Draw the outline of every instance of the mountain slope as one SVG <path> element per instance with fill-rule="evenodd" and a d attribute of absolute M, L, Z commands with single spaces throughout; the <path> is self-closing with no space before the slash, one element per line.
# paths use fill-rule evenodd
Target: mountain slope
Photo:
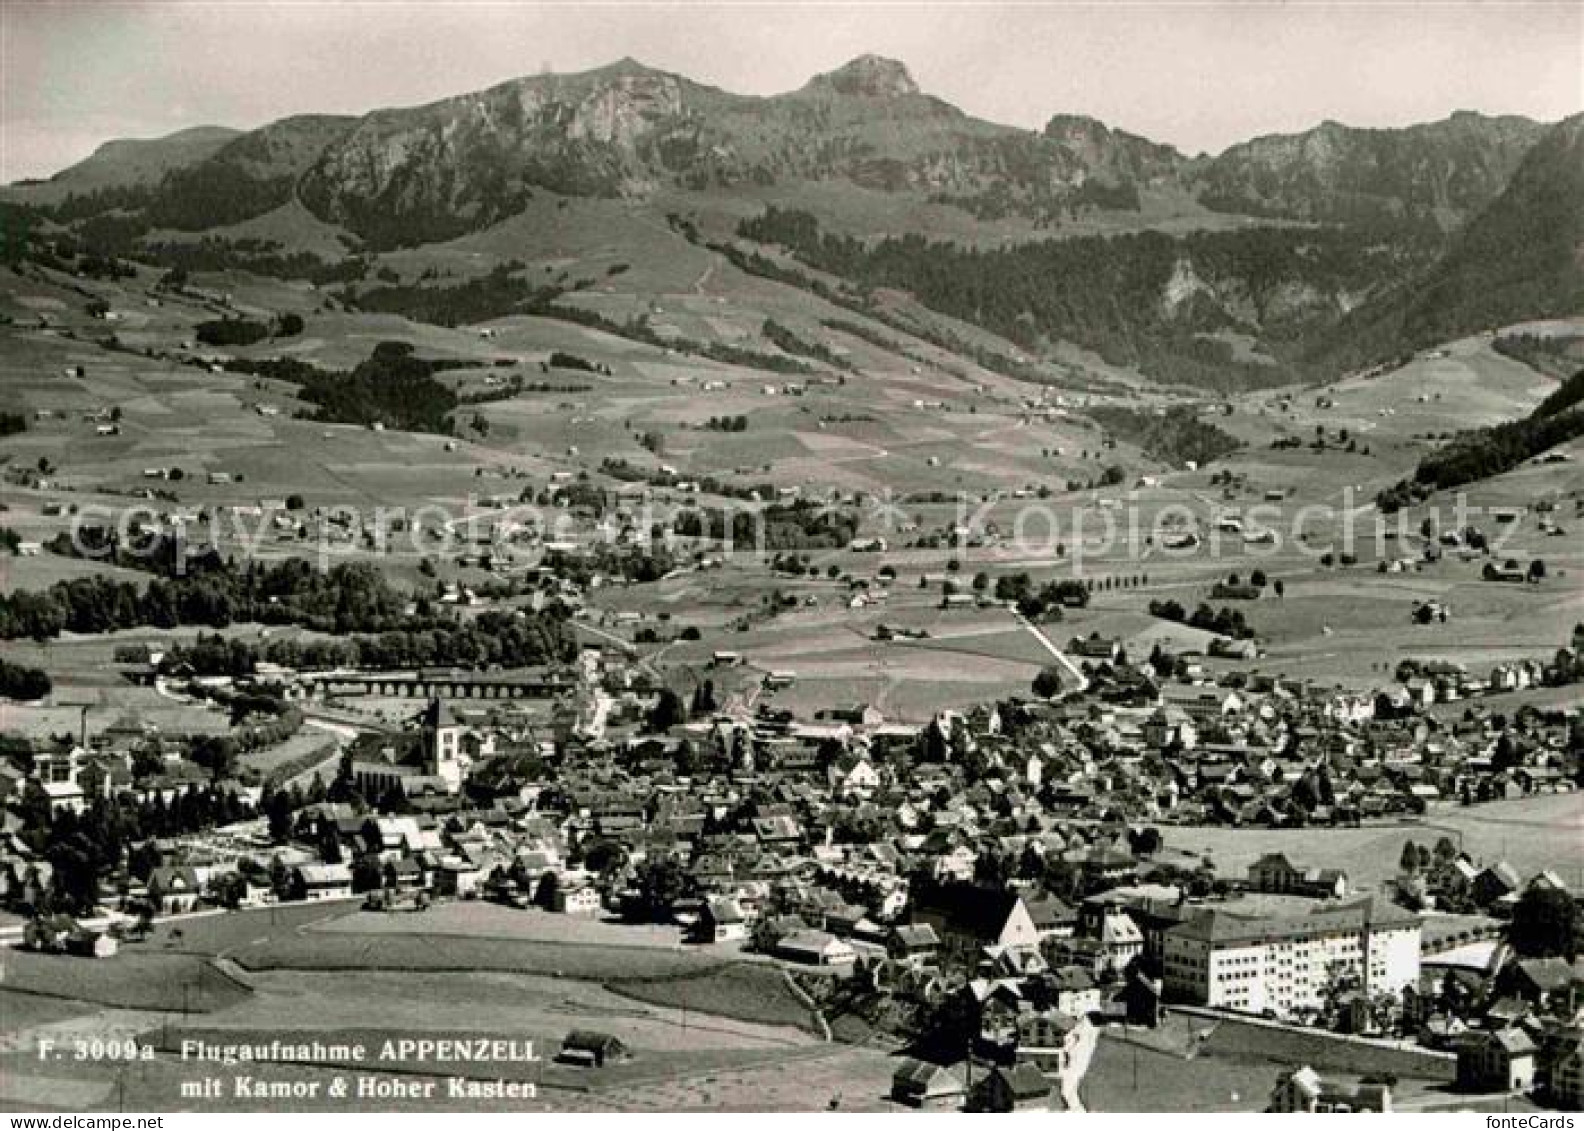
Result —
<path fill-rule="evenodd" d="M 6 198 L 23 203 L 48 206 L 59 204 L 71 195 L 82 196 L 107 190 L 152 187 L 172 170 L 198 164 L 240 135 L 242 131 L 216 126 L 198 126 L 155 139 L 127 139 L 107 142 L 86 159 L 61 171 L 44 181 L 26 182 L 4 189 Z"/>
<path fill-rule="evenodd" d="M 682 286 L 702 296 L 710 268 L 681 281 L 643 261 L 666 259 L 652 239 L 618 241 L 605 229 L 569 233 L 570 205 L 593 202 L 755 273 L 817 291 L 810 279 L 766 258 L 764 245 L 778 245 L 815 272 L 847 280 L 842 302 L 873 312 L 877 290 L 904 291 L 938 314 L 987 329 L 1037 358 L 1071 342 L 1162 381 L 1222 390 L 1333 376 L 1342 369 L 1503 321 L 1574 312 L 1578 305 L 1580 167 L 1577 119 L 1551 130 L 1526 120 L 1465 114 L 1402 130 L 1360 130 L 1329 123 L 1300 135 L 1254 139 L 1213 158 L 1196 158 L 1089 118 L 1056 114 L 1040 132 L 984 122 L 922 91 L 902 63 L 866 54 L 789 92 L 766 97 L 732 94 L 627 59 L 583 74 L 530 76 L 421 106 L 380 110 L 357 118 L 302 115 L 238 136 L 202 135 L 138 161 L 99 163 L 101 188 L 43 209 L 95 256 L 141 257 L 194 270 L 230 268 L 345 285 L 336 301 L 458 323 L 578 298 L 577 314 L 623 327 Z M 922 209 L 961 223 L 949 244 L 920 217 Z M 1177 229 L 1161 221 L 1180 202 L 1192 216 Z M 1208 214 L 1192 197 L 1238 216 Z M 468 255 L 445 245 L 473 239 Z M 1081 209 L 1086 232 L 1068 226 Z"/>
<path fill-rule="evenodd" d="M 304 117 L 284 120 L 203 150 L 187 148 L 154 166 L 162 175 L 98 176 L 95 187 L 122 191 L 65 202 L 69 219 L 120 210 L 117 232 L 131 231 L 140 210 L 152 227 L 192 231 L 242 222 L 298 197 L 321 220 L 350 229 L 375 249 L 424 244 L 481 230 L 521 211 L 534 191 L 598 198 L 645 198 L 660 190 L 747 190 L 789 182 L 843 182 L 886 193 L 908 193 L 991 221 L 1016 216 L 1036 228 L 1053 226 L 1083 207 L 1137 212 L 1142 189 L 1162 189 L 1190 204 L 1190 192 L 1214 210 L 1270 219 L 1450 226 L 1493 199 L 1542 127 L 1521 118 L 1487 118 L 1468 113 L 1404 130 L 1359 130 L 1328 123 L 1304 134 L 1253 139 L 1214 158 L 1190 161 L 1176 150 L 1084 117 L 1056 114 L 1040 132 L 983 122 L 922 91 L 900 62 L 866 54 L 787 93 L 762 98 L 721 91 L 628 59 L 580 74 L 526 77 L 423 106 L 375 111 L 360 118 Z M 35 202 L 59 206 L 70 187 L 51 187 L 49 196 L 31 189 Z"/>
<path fill-rule="evenodd" d="M 1349 315 L 1320 349 L 1319 354 L 1347 362 L 1380 359 L 1394 349 L 1418 349 L 1449 339 L 1520 321 L 1584 313 L 1584 115 L 1577 115 L 1550 128 L 1525 157 L 1504 191 L 1456 235 L 1448 251 L 1424 273 Z"/>
<path fill-rule="evenodd" d="M 1502 190 L 1524 156 L 1547 128 L 1523 117 L 1489 117 L 1462 111 L 1444 120 L 1400 129 L 1355 129 L 1330 121 L 1301 134 L 1264 136 L 1234 146 L 1195 169 L 1191 176 L 1202 202 L 1215 209 L 1249 215 L 1336 222 L 1425 221 L 1448 229 L 1488 205 Z"/>
<path fill-rule="evenodd" d="M 308 115 L 284 119 L 231 140 L 206 160 L 173 171 L 163 179 L 145 211 L 152 226 L 191 231 L 237 223 L 260 215 L 288 202 L 301 175 L 327 146 L 352 126 L 352 119 L 322 115 Z"/>
<path fill-rule="evenodd" d="M 1173 151 L 1081 119 L 1056 119 L 1044 134 L 984 122 L 920 91 L 902 63 L 863 55 L 793 92 L 765 98 L 730 94 L 629 60 L 579 75 L 529 77 L 422 107 L 373 113 L 328 148 L 303 181 L 302 197 L 320 217 L 355 230 L 377 247 L 444 239 L 488 225 L 517 211 L 536 188 L 577 196 L 634 197 L 668 186 L 686 189 L 767 185 L 790 179 L 841 180 L 884 191 L 911 191 L 997 213 L 1049 214 L 1059 210 L 1095 173 L 1113 186 L 1133 176 L 1170 174 L 1182 159 Z"/>

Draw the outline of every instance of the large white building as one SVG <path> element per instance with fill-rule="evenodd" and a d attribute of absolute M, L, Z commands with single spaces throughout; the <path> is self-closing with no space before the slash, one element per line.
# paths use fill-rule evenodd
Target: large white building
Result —
<path fill-rule="evenodd" d="M 1322 1007 L 1327 985 L 1335 977 L 1356 979 L 1355 986 L 1369 993 L 1400 993 L 1405 986 L 1416 985 L 1420 974 L 1421 921 L 1417 916 L 1386 902 L 1369 899 L 1340 906 L 1328 905 L 1307 915 L 1281 919 L 1241 917 L 1213 910 L 1166 931 L 1163 940 L 1164 991 L 1169 999 L 1251 1013 L 1271 1012 L 1283 1017 Z"/>

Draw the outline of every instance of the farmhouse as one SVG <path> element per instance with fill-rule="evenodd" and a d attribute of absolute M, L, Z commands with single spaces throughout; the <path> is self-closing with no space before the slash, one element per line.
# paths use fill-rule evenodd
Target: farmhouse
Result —
<path fill-rule="evenodd" d="M 352 894 L 352 875 L 349 867 L 344 864 L 303 864 L 291 870 L 290 885 L 297 898 L 308 901 L 350 898 Z"/>
<path fill-rule="evenodd" d="M 691 933 L 696 942 L 714 943 L 745 940 L 748 934 L 746 919 L 738 902 L 731 899 L 719 899 L 706 902 Z"/>
<path fill-rule="evenodd" d="M 956 1069 L 909 1057 L 902 1060 L 893 1074 L 891 1096 L 895 1101 L 917 1109 L 932 1111 L 957 1110 L 965 1100 L 966 1088 L 963 1079 Z"/>
<path fill-rule="evenodd" d="M 1033 1064 L 1018 1063 L 1011 1066 L 998 1066 L 976 1085 L 970 1098 L 970 1110 L 981 1112 L 1007 1113 L 1016 1112 L 1047 1112 L 1052 1110 L 1053 1085 Z"/>
<path fill-rule="evenodd" d="M 1322 1078 L 1315 1070 L 1306 1064 L 1281 1074 L 1273 1089 L 1266 1111 L 1288 1113 L 1387 1113 L 1393 1111 L 1390 1085 L 1384 1082 L 1367 1080 L 1351 1087 L 1343 1086 Z"/>
<path fill-rule="evenodd" d="M 848 965 L 856 961 L 857 954 L 851 945 L 823 931 L 802 931 L 789 935 L 778 942 L 776 948 L 778 956 L 800 964 L 816 966 Z"/>
<path fill-rule="evenodd" d="M 1114 638 L 1101 637 L 1096 631 L 1087 637 L 1074 636 L 1069 643 L 1068 650 L 1080 657 L 1110 661 L 1118 660 L 1123 654 L 1123 647 L 1120 641 Z"/>
<path fill-rule="evenodd" d="M 160 867 L 150 873 L 148 884 L 148 898 L 159 914 L 165 915 L 182 914 L 195 909 L 202 895 L 202 884 L 195 870 L 189 867 Z"/>
<path fill-rule="evenodd" d="M 608 1064 L 622 1063 L 631 1059 L 631 1055 L 626 1045 L 618 1038 L 611 1034 L 590 1030 L 574 1029 L 564 1038 L 556 1059 L 561 1063 L 583 1067 L 602 1067 Z"/>
<path fill-rule="evenodd" d="M 1456 1042 L 1458 1084 L 1461 1089 L 1474 1092 L 1502 1092 L 1527 1091 L 1535 1085 L 1537 1045 L 1522 1027 L 1510 1026 L 1493 1031 L 1472 1031 L 1461 1035 Z"/>

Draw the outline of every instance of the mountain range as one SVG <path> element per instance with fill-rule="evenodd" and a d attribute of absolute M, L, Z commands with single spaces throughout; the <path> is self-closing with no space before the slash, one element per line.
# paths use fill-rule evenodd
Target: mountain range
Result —
<path fill-rule="evenodd" d="M 729 93 L 628 59 L 581 74 L 526 77 L 419 107 L 378 110 L 360 117 L 300 115 L 242 133 L 204 126 L 155 141 L 114 142 L 47 181 L 11 185 L 2 195 L 118 255 L 145 254 L 175 233 L 202 233 L 224 244 L 232 227 L 293 208 L 334 232 L 346 255 L 367 257 L 483 232 L 524 212 L 536 198 L 607 200 L 674 211 L 691 200 L 797 200 L 801 190 L 819 189 L 812 212 L 824 227 L 875 239 L 907 233 L 872 229 L 873 208 L 844 215 L 845 191 L 894 199 L 898 215 L 922 203 L 961 214 L 967 224 L 993 225 L 1000 244 L 1090 238 L 1084 219 L 1107 218 L 1107 230 L 1140 233 L 1167 227 L 1180 247 L 1113 245 L 1115 255 L 1146 255 L 1123 300 L 1153 293 L 1150 315 L 1108 327 L 1103 344 L 1153 358 L 1188 334 L 1226 331 L 1254 335 L 1284 366 L 1355 364 L 1498 321 L 1580 312 L 1580 117 L 1555 125 L 1461 111 L 1442 121 L 1398 129 L 1361 129 L 1328 122 L 1300 134 L 1258 137 L 1198 158 L 1083 116 L 1057 114 L 1038 131 L 986 122 L 922 91 L 902 63 L 866 54 L 787 93 L 762 97 Z M 1054 316 L 1025 341 L 1065 338 L 1099 348 L 1099 335 Z M 894 271 L 888 281 L 906 288 L 910 275 Z"/>

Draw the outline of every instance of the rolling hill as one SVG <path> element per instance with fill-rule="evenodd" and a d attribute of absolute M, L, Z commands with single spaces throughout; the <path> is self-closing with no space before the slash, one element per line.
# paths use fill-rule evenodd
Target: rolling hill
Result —
<path fill-rule="evenodd" d="M 215 126 L 198 126 L 155 139 L 126 139 L 107 142 L 86 159 L 59 172 L 46 180 L 21 183 L 12 190 L 19 198 L 44 206 L 59 204 L 71 196 L 83 197 L 107 189 L 123 189 L 155 185 L 169 172 L 201 162 L 240 135 L 241 131 Z"/>

